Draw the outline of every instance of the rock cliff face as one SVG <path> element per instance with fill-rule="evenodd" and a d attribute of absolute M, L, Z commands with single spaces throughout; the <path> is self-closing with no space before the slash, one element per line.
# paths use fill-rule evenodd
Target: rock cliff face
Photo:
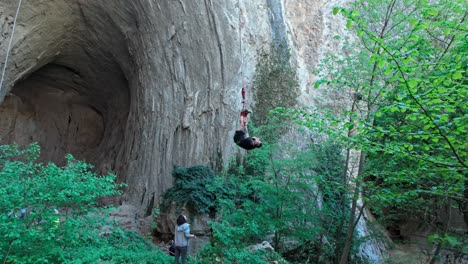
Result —
<path fill-rule="evenodd" d="M 272 41 L 286 40 L 298 66 L 304 95 L 314 78 L 309 73 L 318 61 L 320 49 L 324 42 L 324 14 L 330 13 L 324 1 L 261 0 L 257 1 L 211 0 L 196 1 L 176 0 L 119 0 L 107 1 L 85 0 L 25 0 L 21 6 L 3 86 L 0 91 L 0 142 L 25 144 L 36 141 L 41 144 L 44 159 L 61 163 L 66 152 L 95 164 L 100 172 L 116 172 L 119 180 L 129 185 L 121 202 L 135 206 L 140 216 L 149 215 L 160 194 L 172 184 L 171 170 L 176 165 L 207 164 L 219 169 L 236 151 L 231 138 L 238 121 L 238 112 L 241 107 L 240 89 L 242 84 L 241 68 L 247 83 L 251 83 L 258 50 L 269 46 Z M 0 61 L 3 67 L 18 0 L 1 0 L 0 5 Z M 248 97 L 252 98 L 254 91 L 248 88 Z M 244 24 L 239 32 L 239 17 Z"/>

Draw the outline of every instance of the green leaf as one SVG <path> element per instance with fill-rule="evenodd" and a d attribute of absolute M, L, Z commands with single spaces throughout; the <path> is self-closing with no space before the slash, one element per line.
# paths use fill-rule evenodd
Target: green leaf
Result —
<path fill-rule="evenodd" d="M 399 110 L 398 106 L 392 106 L 390 109 L 390 110 L 392 113 L 396 112 L 400 111 Z"/>
<path fill-rule="evenodd" d="M 333 10 L 333 15 L 336 15 L 340 10 L 340 8 L 338 7 L 334 7 Z"/>
<path fill-rule="evenodd" d="M 463 77 L 462 72 L 460 71 L 456 71 L 452 76 L 453 79 L 455 80 L 462 79 Z"/>
<path fill-rule="evenodd" d="M 384 72 L 384 75 L 388 76 L 392 74 L 393 73 L 393 69 L 391 67 L 387 67 Z"/>
<path fill-rule="evenodd" d="M 428 15 L 433 16 L 437 16 L 438 12 L 437 10 L 433 9 L 429 9 L 427 13 Z"/>
<path fill-rule="evenodd" d="M 326 80 L 317 80 L 314 84 L 314 88 L 319 88 L 320 85 L 327 82 Z"/>
<path fill-rule="evenodd" d="M 410 79 L 408 82 L 408 84 L 410 88 L 414 88 L 418 85 L 418 81 L 415 79 Z"/>
<path fill-rule="evenodd" d="M 414 26 L 420 21 L 418 19 L 414 18 L 412 20 L 411 18 L 409 22 L 410 26 Z"/>
<path fill-rule="evenodd" d="M 380 60 L 380 62 L 379 60 L 377 65 L 379 69 L 382 69 L 385 65 L 385 61 L 384 60 Z"/>

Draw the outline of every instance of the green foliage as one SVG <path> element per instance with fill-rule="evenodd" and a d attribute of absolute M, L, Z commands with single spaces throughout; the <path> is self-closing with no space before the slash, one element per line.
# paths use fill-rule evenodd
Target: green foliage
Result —
<path fill-rule="evenodd" d="M 173 170 L 174 186 L 166 191 L 163 195 L 162 203 L 164 208 L 168 208 L 172 202 L 175 202 L 177 206 L 188 206 L 198 212 L 207 213 L 213 216 L 216 210 L 216 196 L 217 190 L 208 188 L 206 186 L 214 185 L 216 178 L 214 171 L 209 167 L 201 165 L 186 167 L 178 167 Z"/>
<path fill-rule="evenodd" d="M 345 192 L 341 193 L 339 182 L 344 169 L 343 156 L 340 148 L 331 144 L 326 146 L 315 144 L 308 146 L 309 142 L 302 142 L 303 135 L 285 134 L 286 132 L 298 129 L 291 122 L 289 115 L 278 115 L 271 113 L 256 133 L 263 138 L 273 138 L 260 149 L 248 153 L 246 159 L 241 163 L 232 163 L 227 175 L 217 180 L 214 188 L 226 191 L 217 195 L 219 205 L 217 221 L 211 223 L 213 237 L 210 245 L 199 254 L 202 259 L 216 259 L 222 263 L 238 263 L 240 257 L 254 263 L 266 263 L 270 255 L 262 255 L 249 254 L 249 258 L 243 256 L 248 246 L 268 240 L 279 254 L 289 260 L 301 263 L 326 263 L 333 255 L 336 243 L 337 232 L 335 228 L 343 210 L 337 210 L 342 203 L 341 199 Z M 324 202 L 323 195 L 327 197 Z"/>
<path fill-rule="evenodd" d="M 349 206 L 351 198 L 349 188 L 346 179 L 346 174 L 345 167 L 346 163 L 343 148 L 330 141 L 325 141 L 320 144 L 314 145 L 312 149 L 316 156 L 316 160 L 313 168 L 316 174 L 316 183 L 322 195 L 322 207 L 320 213 L 320 223 L 327 232 L 323 234 L 327 241 L 332 241 L 331 246 L 319 245 L 314 246 L 321 251 L 322 259 L 326 260 L 325 262 L 333 263 L 337 262 L 337 254 L 340 253 L 345 243 L 346 235 L 344 228 L 348 223 Z"/>
<path fill-rule="evenodd" d="M 436 245 L 439 244 L 444 248 L 447 249 L 451 249 L 461 253 L 465 255 L 468 255 L 468 239 L 466 236 L 458 234 L 448 233 L 444 233 L 446 234 L 434 234 L 429 236 L 428 238 L 429 242 Z"/>
<path fill-rule="evenodd" d="M 290 57 L 290 53 L 284 45 L 272 46 L 269 51 L 262 50 L 256 69 L 254 79 L 255 101 L 256 103 L 254 121 L 260 125 L 264 124 L 265 120 L 268 115 L 269 111 L 278 107 L 295 107 L 300 92 L 295 69 L 291 66 L 289 61 Z"/>
<path fill-rule="evenodd" d="M 106 216 L 105 210 L 96 208 L 98 198 L 119 194 L 117 189 L 120 185 L 114 183 L 115 175 L 97 176 L 92 170 L 91 165 L 75 160 L 71 155 L 67 155 L 67 164 L 62 168 L 52 163 L 44 164 L 37 161 L 41 150 L 37 144 L 32 144 L 28 148 L 22 149 L 15 145 L 0 145 L 0 212 L 0 259 L 5 263 L 152 263 L 154 259 L 160 259 L 163 264 L 164 255 L 134 233 L 120 229 L 117 223 Z M 26 209 L 25 214 L 21 217 L 21 209 Z"/>
<path fill-rule="evenodd" d="M 283 264 L 287 263 L 276 252 L 270 252 L 263 250 L 251 251 L 247 248 L 220 248 L 215 246 L 207 245 L 203 250 L 197 257 L 194 262 L 202 264 L 207 263 L 214 263 L 237 264 L 258 264 L 279 263 Z"/>
<path fill-rule="evenodd" d="M 466 194 L 462 191 L 466 188 L 467 162 L 467 126 L 468 116 L 466 115 L 468 91 L 466 82 L 459 77 L 465 74 L 467 61 L 464 55 L 468 50 L 466 42 L 466 26 L 463 22 L 467 13 L 465 1 L 444 1 L 429 4 L 425 1 L 420 1 L 413 5 L 400 3 L 390 24 L 397 23 L 402 24 L 396 27 L 397 36 L 391 35 L 382 27 L 380 35 L 371 33 L 373 25 L 361 17 L 347 15 L 355 24 L 355 28 L 364 31 L 363 42 L 374 46 L 372 60 L 379 70 L 375 73 L 385 82 L 388 88 L 381 96 L 382 102 L 374 113 L 376 118 L 373 123 L 364 123 L 360 128 L 366 139 L 375 145 L 365 145 L 369 150 L 368 173 L 380 183 L 371 197 L 375 203 L 375 207 L 392 205 L 411 214 L 415 212 L 448 205 L 453 198 L 462 206 L 466 206 Z M 411 10 L 410 14 L 403 12 L 404 8 Z M 369 5 L 364 10 L 371 13 Z M 382 168 L 382 159 L 387 161 Z"/>
<path fill-rule="evenodd" d="M 163 196 L 163 205 L 167 207 L 174 202 L 179 206 L 190 206 L 198 212 L 205 213 L 209 213 L 213 218 L 215 212 L 222 212 L 223 217 L 221 221 L 212 223 L 213 233 L 212 242 L 200 252 L 195 259 L 195 263 L 240 263 L 268 263 L 269 260 L 278 259 L 276 253 L 261 252 L 251 253 L 247 248 L 254 234 L 258 234 L 257 241 L 266 231 L 262 227 L 260 232 L 257 221 L 251 221 L 243 215 L 237 213 L 235 208 L 246 207 L 259 211 L 256 193 L 257 189 L 256 183 L 250 182 L 242 184 L 237 177 L 225 178 L 216 177 L 214 171 L 205 166 L 194 166 L 190 167 L 178 167 L 173 171 L 174 181 L 174 187 L 166 191 Z M 226 221 L 237 221 L 236 227 L 232 228 Z M 251 217 L 255 214 L 255 210 L 248 212 Z M 245 213 L 248 211 L 241 211 Z"/>
<path fill-rule="evenodd" d="M 458 203 L 466 215 L 468 211 L 467 172 L 467 125 L 468 91 L 465 79 L 467 60 L 466 24 L 467 6 L 464 0 L 446 1 L 412 1 L 374 0 L 370 1 L 356 1 L 348 8 L 335 8 L 334 14 L 342 13 L 348 21 L 347 26 L 357 36 L 358 42 L 344 45 L 345 55 L 341 58 L 331 56 L 322 62 L 322 66 L 316 86 L 332 88 L 327 90 L 330 99 L 337 99 L 343 107 L 327 112 L 313 112 L 297 111 L 298 122 L 320 133 L 324 133 L 343 146 L 362 150 L 366 157 L 365 163 L 359 172 L 358 185 L 361 179 L 365 178 L 366 203 L 382 215 L 412 215 L 422 221 L 445 221 L 432 214 L 426 214 L 439 208 L 450 208 L 451 201 Z M 442 226 L 437 232 L 445 233 L 449 226 Z M 444 244 L 440 239 L 439 245 Z"/>

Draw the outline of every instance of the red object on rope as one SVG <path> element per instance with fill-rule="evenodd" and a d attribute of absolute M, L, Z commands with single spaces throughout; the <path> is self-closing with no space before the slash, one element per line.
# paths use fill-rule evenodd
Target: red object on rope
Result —
<path fill-rule="evenodd" d="M 245 95 L 246 91 L 245 93 L 245 89 L 246 88 L 242 87 L 242 91 L 241 92 L 242 96 L 243 110 L 243 112 L 246 108 L 246 102 Z"/>

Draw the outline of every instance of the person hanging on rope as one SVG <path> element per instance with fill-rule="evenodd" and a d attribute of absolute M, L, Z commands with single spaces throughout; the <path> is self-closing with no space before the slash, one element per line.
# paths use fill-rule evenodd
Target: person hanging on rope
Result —
<path fill-rule="evenodd" d="M 233 138 L 235 143 L 239 146 L 247 150 L 250 150 L 256 148 L 260 148 L 262 145 L 261 139 L 257 137 L 250 137 L 248 132 L 247 125 L 247 115 L 251 112 L 248 110 L 243 110 L 240 115 L 241 117 L 241 123 L 240 128 L 235 131 L 235 134 Z"/>
<path fill-rule="evenodd" d="M 248 132 L 247 125 L 247 115 L 251 112 L 245 108 L 245 90 L 243 87 L 242 91 L 243 103 L 243 109 L 240 114 L 240 128 L 236 130 L 233 139 L 236 144 L 241 147 L 247 150 L 250 150 L 256 148 L 260 148 L 262 145 L 261 139 L 257 137 L 250 137 Z"/>
<path fill-rule="evenodd" d="M 239 49 L 241 61 L 240 69 L 242 81 L 242 100 L 243 108 L 240 115 L 240 127 L 237 131 L 236 129 L 233 139 L 236 144 L 244 149 L 249 150 L 256 148 L 260 148 L 262 145 L 260 138 L 254 137 L 250 137 L 248 132 L 247 125 L 247 115 L 251 112 L 246 109 L 245 88 L 244 82 L 243 67 L 243 60 L 242 37 L 242 26 L 243 28 L 242 14 L 239 3 L 239 43 L 240 51 Z"/>

